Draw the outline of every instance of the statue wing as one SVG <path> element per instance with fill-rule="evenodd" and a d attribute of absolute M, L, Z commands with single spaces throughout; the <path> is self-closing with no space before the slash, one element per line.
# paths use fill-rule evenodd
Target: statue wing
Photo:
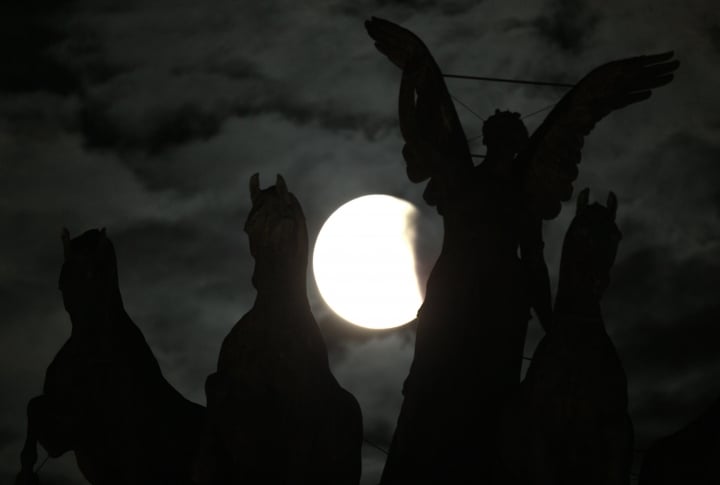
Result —
<path fill-rule="evenodd" d="M 430 52 L 420 38 L 410 31 L 389 21 L 374 17 L 364 24 L 377 49 L 392 62 L 403 70 L 399 103 L 400 126 L 405 143 L 403 150 L 409 179 L 416 183 L 432 179 L 425 193 L 426 201 L 434 205 L 437 201 L 437 192 L 450 174 L 464 173 L 472 169 L 473 165 L 466 138 L 441 72 Z"/>
<path fill-rule="evenodd" d="M 590 72 L 564 96 L 534 133 L 525 149 L 518 156 L 518 165 L 522 171 L 523 190 L 527 197 L 530 208 L 539 216 L 545 219 L 553 219 L 560 211 L 562 202 L 570 199 L 573 189 L 572 184 L 577 177 L 584 139 L 599 121 L 611 112 L 649 98 L 653 89 L 670 83 L 679 64 L 678 60 L 672 60 L 673 51 L 661 54 L 635 57 L 614 61 L 603 65 Z"/>

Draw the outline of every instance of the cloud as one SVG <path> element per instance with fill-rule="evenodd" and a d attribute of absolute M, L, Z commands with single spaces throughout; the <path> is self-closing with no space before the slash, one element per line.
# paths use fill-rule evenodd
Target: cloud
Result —
<path fill-rule="evenodd" d="M 395 332 L 384 337 L 375 337 L 364 342 L 348 346 L 342 360 L 334 365 L 334 373 L 341 384 L 355 395 L 363 410 L 364 424 L 368 438 L 381 445 L 389 445 L 402 398 L 401 394 L 402 384 L 409 370 L 415 340 L 402 332 Z"/>
<path fill-rule="evenodd" d="M 719 262 L 710 263 L 703 254 L 690 258 L 679 258 L 669 247 L 644 248 L 624 257 L 612 270 L 610 288 L 604 305 L 607 327 L 617 346 L 628 375 L 631 411 L 636 427 L 636 435 L 639 442 L 645 444 L 684 425 L 701 412 L 720 392 L 716 384 L 720 370 L 715 342 L 720 338 L 720 306 L 713 303 L 720 280 Z"/>
<path fill-rule="evenodd" d="M 368 69 L 361 84 L 354 66 L 370 58 L 371 44 L 355 41 L 365 36 L 359 28 L 353 37 L 340 35 L 354 19 L 313 14 L 311 10 L 286 5 L 281 16 L 263 7 L 237 9 L 233 2 L 216 2 L 214 9 L 179 4 L 158 11 L 159 5 L 139 5 L 121 10 L 92 7 L 74 13 L 62 26 L 62 37 L 56 40 L 53 61 L 70 69 L 83 81 L 75 128 L 82 133 L 90 147 L 152 154 L 196 140 L 206 140 L 218 134 L 224 122 L 234 116 L 253 116 L 265 113 L 280 113 L 295 122 L 304 123 L 319 120 L 328 128 L 368 129 L 377 117 L 370 108 L 390 105 L 391 96 L 380 97 L 381 103 L 367 103 L 381 91 L 377 77 Z M 391 123 L 381 119 L 379 124 L 386 126 Z"/>
<path fill-rule="evenodd" d="M 534 25 L 541 37 L 563 50 L 576 54 L 580 53 L 587 43 L 587 39 L 592 37 L 599 20 L 599 15 L 588 8 L 586 4 L 570 0 L 556 0 L 551 3 L 549 14 L 542 16 L 535 21 Z"/>
<path fill-rule="evenodd" d="M 714 24 L 708 28 L 710 41 L 712 45 L 716 52 L 716 53 L 720 54 L 720 24 Z"/>
<path fill-rule="evenodd" d="M 8 445 L 16 443 L 19 437 L 16 431 L 12 429 L 8 428 L 2 428 L 0 431 L 0 450 L 5 449 Z"/>
<path fill-rule="evenodd" d="M 201 107 L 186 104 L 155 113 L 143 113 L 141 118 L 128 120 L 114 119 L 110 111 L 111 107 L 90 103 L 84 107 L 81 117 L 83 130 L 86 141 L 90 147 L 112 147 L 118 150 L 126 150 L 139 149 L 154 153 L 161 151 L 167 147 L 183 143 L 196 139 L 206 139 L 218 133 L 224 117 L 219 113 L 203 112 Z M 136 133 L 132 128 L 139 125 L 152 128 L 149 132 Z"/>
<path fill-rule="evenodd" d="M 0 78 L 0 93 L 25 93 L 39 91 L 48 91 L 60 94 L 68 94 L 78 89 L 79 81 L 70 68 L 55 58 L 53 50 L 57 43 L 63 41 L 65 37 L 62 31 L 55 22 L 57 18 L 67 7 L 68 1 L 39 1 L 32 5 L 16 2 L 7 3 L 0 8 L 0 29 L 2 33 L 0 45 L 0 55 L 3 60 L 3 74 Z"/>

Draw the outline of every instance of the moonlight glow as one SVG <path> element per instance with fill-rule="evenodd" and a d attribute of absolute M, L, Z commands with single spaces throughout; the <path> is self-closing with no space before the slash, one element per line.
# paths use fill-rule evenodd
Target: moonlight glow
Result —
<path fill-rule="evenodd" d="M 413 320 L 422 301 L 416 272 L 412 236 L 411 218 L 417 211 L 413 205 L 401 199 L 384 195 L 368 195 L 353 200 L 340 207 L 327 219 L 318 236 L 313 255 L 313 269 L 317 285 L 324 300 L 338 315 L 352 323 L 367 328 L 380 329 L 400 326 Z"/>

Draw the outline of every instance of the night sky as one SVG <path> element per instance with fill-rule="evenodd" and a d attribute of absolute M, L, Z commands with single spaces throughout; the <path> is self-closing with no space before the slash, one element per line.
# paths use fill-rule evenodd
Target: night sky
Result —
<path fill-rule="evenodd" d="M 400 71 L 375 50 L 362 22 L 373 15 L 395 21 L 420 35 L 445 73 L 574 82 L 599 64 L 618 58 L 674 50 L 681 64 L 674 81 L 644 102 L 607 116 L 587 139 L 576 189 L 591 187 L 591 198 L 604 202 L 609 189 L 619 196 L 618 224 L 624 235 L 603 304 L 606 324 L 626 367 L 637 450 L 688 422 L 720 394 L 720 14 L 714 1 L 609 0 L 602 3 L 561 0 L 534 1 L 333 0 L 302 2 L 271 0 L 260 2 L 163 0 L 4 2 L 0 10 L 0 315 L 0 483 L 10 483 L 19 467 L 27 400 L 41 391 L 45 368 L 69 335 L 71 326 L 56 285 L 62 260 L 61 228 L 66 225 L 73 236 L 104 225 L 117 251 L 121 289 L 127 311 L 145 335 L 169 381 L 191 400 L 204 404 L 203 380 L 214 370 L 222 338 L 253 303 L 252 260 L 242 227 L 250 205 L 248 178 L 260 171 L 262 188 L 273 183 L 279 172 L 304 207 L 312 244 L 323 221 L 341 204 L 359 195 L 382 193 L 403 197 L 420 207 L 416 236 L 420 272 L 426 276 L 438 252 L 442 230 L 439 216 L 422 202 L 423 187 L 406 180 L 396 110 Z M 342 385 L 355 394 L 363 409 L 367 439 L 388 447 L 401 401 L 400 388 L 412 358 L 413 327 L 377 333 L 351 328 L 333 315 L 320 300 L 310 272 L 309 299 L 328 343 L 333 371 Z M 485 118 L 498 108 L 529 114 L 559 100 L 563 89 L 448 80 L 449 91 Z M 573 202 L 545 227 L 546 257 L 555 280 L 561 239 L 574 211 Z M 70 456 L 48 462 L 40 474 L 46 485 L 85 484 Z M 383 453 L 365 446 L 363 484 L 376 483 L 384 461 Z M 482 121 L 458 105 L 468 139 L 481 134 Z M 533 320 L 525 354 L 529 356 L 542 332 Z M 544 112 L 525 119 L 531 132 L 542 120 Z M 479 139 L 470 142 L 474 153 L 484 152 Z"/>

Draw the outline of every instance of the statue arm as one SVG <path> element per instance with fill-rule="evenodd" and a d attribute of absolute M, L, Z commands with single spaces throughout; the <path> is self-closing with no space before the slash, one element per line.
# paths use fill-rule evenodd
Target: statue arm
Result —
<path fill-rule="evenodd" d="M 548 332 L 552 323 L 552 301 L 549 275 L 544 256 L 544 243 L 542 239 L 542 220 L 535 219 L 526 223 L 520 242 L 522 266 L 527 276 L 529 299 L 530 305 L 534 310 L 544 330 Z"/>

